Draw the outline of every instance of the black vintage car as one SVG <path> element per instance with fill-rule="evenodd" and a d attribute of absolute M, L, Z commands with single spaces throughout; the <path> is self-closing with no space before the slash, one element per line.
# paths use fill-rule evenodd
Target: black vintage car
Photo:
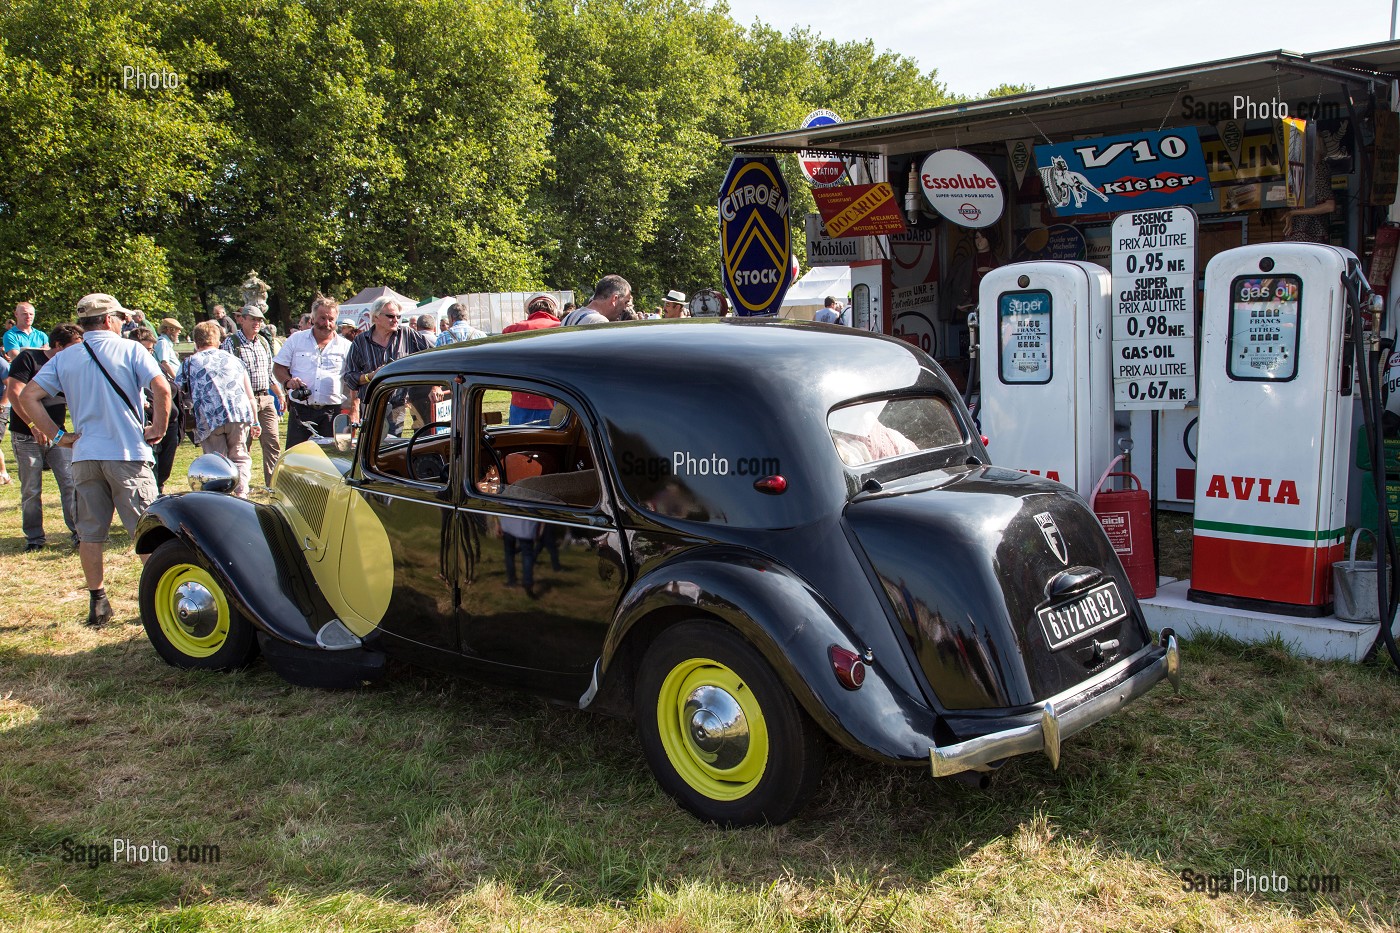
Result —
<path fill-rule="evenodd" d="M 696 816 L 726 825 L 785 821 L 798 810 L 818 780 L 826 737 L 872 760 L 924 764 L 937 776 L 990 771 L 1010 756 L 1042 750 L 1057 764 L 1062 740 L 1177 674 L 1178 652 L 1170 632 L 1154 644 L 1118 559 L 1091 511 L 1064 485 L 992 466 L 956 390 L 936 363 L 904 342 L 835 327 L 730 320 L 653 322 L 539 331 L 416 354 L 385 367 L 370 386 L 358 435 L 313 440 L 286 452 L 273 479 L 273 503 L 256 504 L 206 490 L 158 499 L 139 525 L 137 550 L 151 555 L 140 585 L 141 616 L 156 651 L 177 667 L 225 669 L 247 665 L 259 650 L 277 673 L 297 684 L 347 687 L 375 680 L 391 657 L 634 717 L 650 767 L 665 790 Z"/>

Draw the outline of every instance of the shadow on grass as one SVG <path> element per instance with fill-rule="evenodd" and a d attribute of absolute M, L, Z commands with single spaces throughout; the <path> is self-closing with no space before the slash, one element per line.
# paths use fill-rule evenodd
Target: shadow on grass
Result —
<path fill-rule="evenodd" d="M 852 884 L 884 892 L 919 892 L 1028 826 L 1045 827 L 1051 867 L 1082 857 L 1141 862 L 1158 886 L 1186 871 L 1216 874 L 1236 869 L 1339 875 L 1344 885 L 1329 904 L 1395 917 L 1397 831 L 1373 809 L 1396 804 L 1400 686 L 1383 672 L 1300 661 L 1279 650 L 1215 640 L 1187 646 L 1183 696 L 1160 688 L 1120 715 L 1068 741 L 1058 773 L 1039 755 L 1010 761 L 986 792 L 931 778 L 925 769 L 888 768 L 833 751 L 820 792 L 798 819 L 783 827 L 727 832 L 693 821 L 659 791 L 649 775 L 630 724 L 549 705 L 531 697 L 403 667 L 375 691 L 336 693 L 290 688 L 261 664 L 233 676 L 180 672 L 163 665 L 130 622 L 119 640 L 61 655 L 6 648 L 0 656 L 0 863 L 15 884 L 38 899 L 61 888 L 95 912 L 117 905 L 165 908 L 216 897 L 270 903 L 292 892 L 324 897 L 347 891 L 431 904 L 492 880 L 573 908 L 615 905 L 648 889 L 696 882 L 760 892 L 780 881 L 804 885 Z M 76 846 L 108 847 L 116 841 L 217 847 L 219 858 L 198 864 L 100 864 L 93 869 L 71 859 Z M 1259 895 L 1265 904 L 1306 913 L 1317 905 L 1297 892 Z"/>

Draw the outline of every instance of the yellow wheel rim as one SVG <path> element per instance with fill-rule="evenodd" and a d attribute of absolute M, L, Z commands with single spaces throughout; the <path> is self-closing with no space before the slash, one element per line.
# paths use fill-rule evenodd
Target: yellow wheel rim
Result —
<path fill-rule="evenodd" d="M 222 589 L 209 573 L 202 568 L 191 564 L 178 564 L 167 570 L 156 584 L 155 611 L 161 631 L 175 649 L 187 657 L 200 658 L 212 656 L 225 644 L 229 633 L 230 611 Z"/>
<path fill-rule="evenodd" d="M 658 697 L 656 715 L 662 745 L 672 766 L 689 786 L 710 799 L 725 801 L 737 800 L 752 792 L 765 772 L 769 751 L 769 738 L 761 706 L 746 683 L 728 667 L 710 659 L 691 659 L 676 665 L 665 678 Z"/>

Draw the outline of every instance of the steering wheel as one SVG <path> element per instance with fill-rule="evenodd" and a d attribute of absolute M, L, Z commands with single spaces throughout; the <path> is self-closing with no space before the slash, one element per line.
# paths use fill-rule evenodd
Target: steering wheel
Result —
<path fill-rule="evenodd" d="M 450 428 L 450 422 L 442 421 L 435 421 L 423 425 L 414 431 L 406 447 L 405 456 L 408 471 L 411 479 L 422 482 L 434 481 L 438 478 L 431 479 L 418 476 L 415 464 L 415 459 L 413 453 L 415 445 L 430 432 L 438 428 Z"/>
<path fill-rule="evenodd" d="M 500 453 L 495 449 L 492 435 L 483 428 L 481 442 L 488 452 L 497 472 L 498 482 L 498 490 L 504 488 L 507 483 L 506 471 Z"/>

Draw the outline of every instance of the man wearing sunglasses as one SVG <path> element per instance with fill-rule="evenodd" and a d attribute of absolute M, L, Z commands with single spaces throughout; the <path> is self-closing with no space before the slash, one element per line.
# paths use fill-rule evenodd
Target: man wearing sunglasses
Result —
<path fill-rule="evenodd" d="M 423 334 L 409 327 L 400 326 L 403 310 L 398 301 L 392 298 L 385 297 L 377 300 L 371 308 L 371 326 L 354 339 L 345 367 L 344 381 L 347 394 L 352 394 L 351 422 L 361 421 L 360 403 L 366 386 L 385 364 L 429 347 L 429 343 Z M 391 399 L 394 409 L 388 422 L 390 433 L 401 434 L 407 401 L 406 397 Z"/>

